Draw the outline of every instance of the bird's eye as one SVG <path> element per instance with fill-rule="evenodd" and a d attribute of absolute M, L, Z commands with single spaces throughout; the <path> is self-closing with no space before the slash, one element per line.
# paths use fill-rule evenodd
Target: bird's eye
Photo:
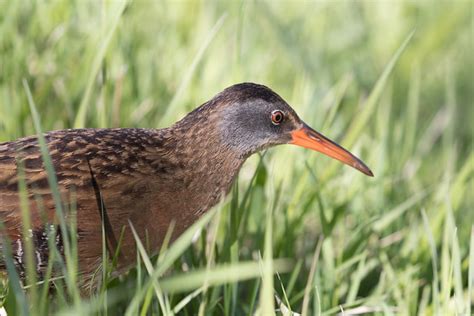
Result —
<path fill-rule="evenodd" d="M 278 110 L 274 110 L 271 114 L 271 118 L 272 122 L 274 125 L 278 125 L 283 121 L 284 117 L 284 115 L 282 111 Z"/>

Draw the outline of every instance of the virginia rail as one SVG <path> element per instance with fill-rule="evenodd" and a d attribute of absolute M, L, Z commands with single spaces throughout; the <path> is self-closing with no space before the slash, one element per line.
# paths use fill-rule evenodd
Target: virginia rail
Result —
<path fill-rule="evenodd" d="M 306 125 L 280 96 L 265 86 L 252 83 L 241 83 L 229 87 L 170 127 L 161 129 L 120 128 L 112 129 L 79 129 L 54 131 L 44 134 L 54 167 L 63 203 L 76 205 L 79 269 L 85 275 L 90 275 L 100 266 L 102 255 L 102 227 L 104 227 L 108 250 L 114 252 L 120 235 L 124 229 L 118 265 L 119 270 L 130 266 L 136 259 L 136 243 L 129 226 L 129 220 L 153 253 L 158 250 L 171 222 L 175 222 L 174 237 L 180 234 L 228 193 L 241 166 L 250 155 L 272 146 L 282 144 L 294 144 L 321 152 L 355 168 L 367 175 L 372 176 L 370 169 L 360 160 L 343 148 Z M 0 144 L 0 218 L 4 227 L 0 233 L 11 241 L 13 258 L 20 275 L 25 276 L 25 256 L 22 238 L 22 224 L 18 188 L 18 166 L 23 166 L 27 186 L 32 227 L 31 234 L 34 243 L 37 273 L 41 276 L 47 264 L 49 253 L 45 217 L 50 225 L 58 223 L 37 138 L 34 136 Z M 58 249 L 63 249 L 60 233 L 55 240 Z"/>

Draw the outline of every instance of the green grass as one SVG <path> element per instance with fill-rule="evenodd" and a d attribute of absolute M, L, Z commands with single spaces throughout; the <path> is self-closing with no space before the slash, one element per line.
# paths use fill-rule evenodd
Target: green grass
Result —
<path fill-rule="evenodd" d="M 48 283 L 31 285 L 23 292 L 6 248 L 8 278 L 4 278 L 3 303 L 10 315 L 64 314 L 133 315 L 253 315 L 284 311 L 320 315 L 363 312 L 379 315 L 468 315 L 474 312 L 474 152 L 474 117 L 473 4 L 468 1 L 440 2 L 288 2 L 246 1 L 223 2 L 199 1 L 41 1 L 33 2 L 0 0 L 0 142 L 49 130 L 76 127 L 165 127 L 227 86 L 249 80 L 268 85 L 288 101 L 306 122 L 359 155 L 376 174 L 372 179 L 319 154 L 291 146 L 281 146 L 250 158 L 243 168 L 230 197 L 154 259 L 141 250 L 137 266 L 127 275 L 111 279 L 109 268 L 97 277 L 105 280 L 97 293 L 88 299 L 79 297 L 75 272 L 75 240 L 70 233 L 66 262 L 58 263 L 66 275 L 53 283 L 65 289 L 52 298 L 47 295 Z M 54 193 L 57 189 L 52 171 L 49 180 Z M 56 200 L 58 215 L 75 210 L 64 210 Z M 74 223 L 65 223 L 61 228 L 74 230 Z M 42 153 L 48 167 L 48 152 Z M 200 238 L 192 238 L 201 229 Z M 24 196 L 24 183 L 19 188 Z"/>

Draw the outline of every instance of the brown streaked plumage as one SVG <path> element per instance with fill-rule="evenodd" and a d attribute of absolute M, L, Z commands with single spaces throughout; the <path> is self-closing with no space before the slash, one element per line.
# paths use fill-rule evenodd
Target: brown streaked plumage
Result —
<path fill-rule="evenodd" d="M 151 254 L 158 250 L 171 222 L 175 222 L 174 237 L 178 236 L 229 191 L 233 181 L 246 158 L 257 151 L 279 144 L 291 143 L 319 151 L 350 165 L 368 175 L 372 175 L 371 171 L 358 159 L 302 122 L 294 111 L 282 98 L 265 86 L 249 83 L 244 83 L 229 87 L 170 127 L 163 129 L 84 129 L 53 131 L 45 134 L 49 150 L 54 166 L 63 203 L 77 210 L 77 222 L 79 265 L 81 273 L 91 275 L 100 265 L 102 253 L 102 224 L 105 228 L 108 251 L 114 252 L 123 228 L 124 232 L 118 269 L 124 269 L 136 260 L 135 241 L 128 226 L 131 221 L 142 239 L 148 244 Z M 24 276 L 24 256 L 21 232 L 22 228 L 18 189 L 18 161 L 24 166 L 32 221 L 32 236 L 35 246 L 38 273 L 42 274 L 48 259 L 48 245 L 44 227 L 45 220 L 39 210 L 44 210 L 49 224 L 56 224 L 54 205 L 36 137 L 27 137 L 14 141 L 0 144 L 0 219 L 6 228 L 2 234 L 12 241 L 14 259 L 20 274 Z M 61 236 L 58 232 L 55 243 L 62 247 Z"/>

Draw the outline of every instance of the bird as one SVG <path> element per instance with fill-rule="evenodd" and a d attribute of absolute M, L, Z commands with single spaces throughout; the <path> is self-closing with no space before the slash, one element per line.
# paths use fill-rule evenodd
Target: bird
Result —
<path fill-rule="evenodd" d="M 91 128 L 59 130 L 43 133 L 56 177 L 62 205 L 75 210 L 74 214 L 65 214 L 66 220 L 75 215 L 77 230 L 78 271 L 82 275 L 91 277 L 100 267 L 104 251 L 102 239 L 105 230 L 105 246 L 110 254 L 119 253 L 116 271 L 125 271 L 136 262 L 136 241 L 131 230 L 132 224 L 151 255 L 158 252 L 170 225 L 174 224 L 172 240 L 176 238 L 228 194 L 241 167 L 248 157 L 255 153 L 280 144 L 293 144 L 320 152 L 354 168 L 369 176 L 373 176 L 372 172 L 360 159 L 307 125 L 282 97 L 264 85 L 246 82 L 228 87 L 169 127 L 160 129 L 144 128 Z M 45 274 L 50 252 L 47 229 L 60 225 L 55 210 L 55 204 L 37 135 L 0 143 L 0 207 L 1 235 L 0 252 L 9 242 L 14 264 L 21 278 L 25 278 L 26 269 L 19 187 L 19 174 L 23 172 L 31 223 L 30 237 L 33 242 L 36 273 L 41 277 Z M 64 257 L 63 236 L 58 228 L 53 242 Z M 0 268 L 5 267 L 4 259 L 0 259 Z"/>

